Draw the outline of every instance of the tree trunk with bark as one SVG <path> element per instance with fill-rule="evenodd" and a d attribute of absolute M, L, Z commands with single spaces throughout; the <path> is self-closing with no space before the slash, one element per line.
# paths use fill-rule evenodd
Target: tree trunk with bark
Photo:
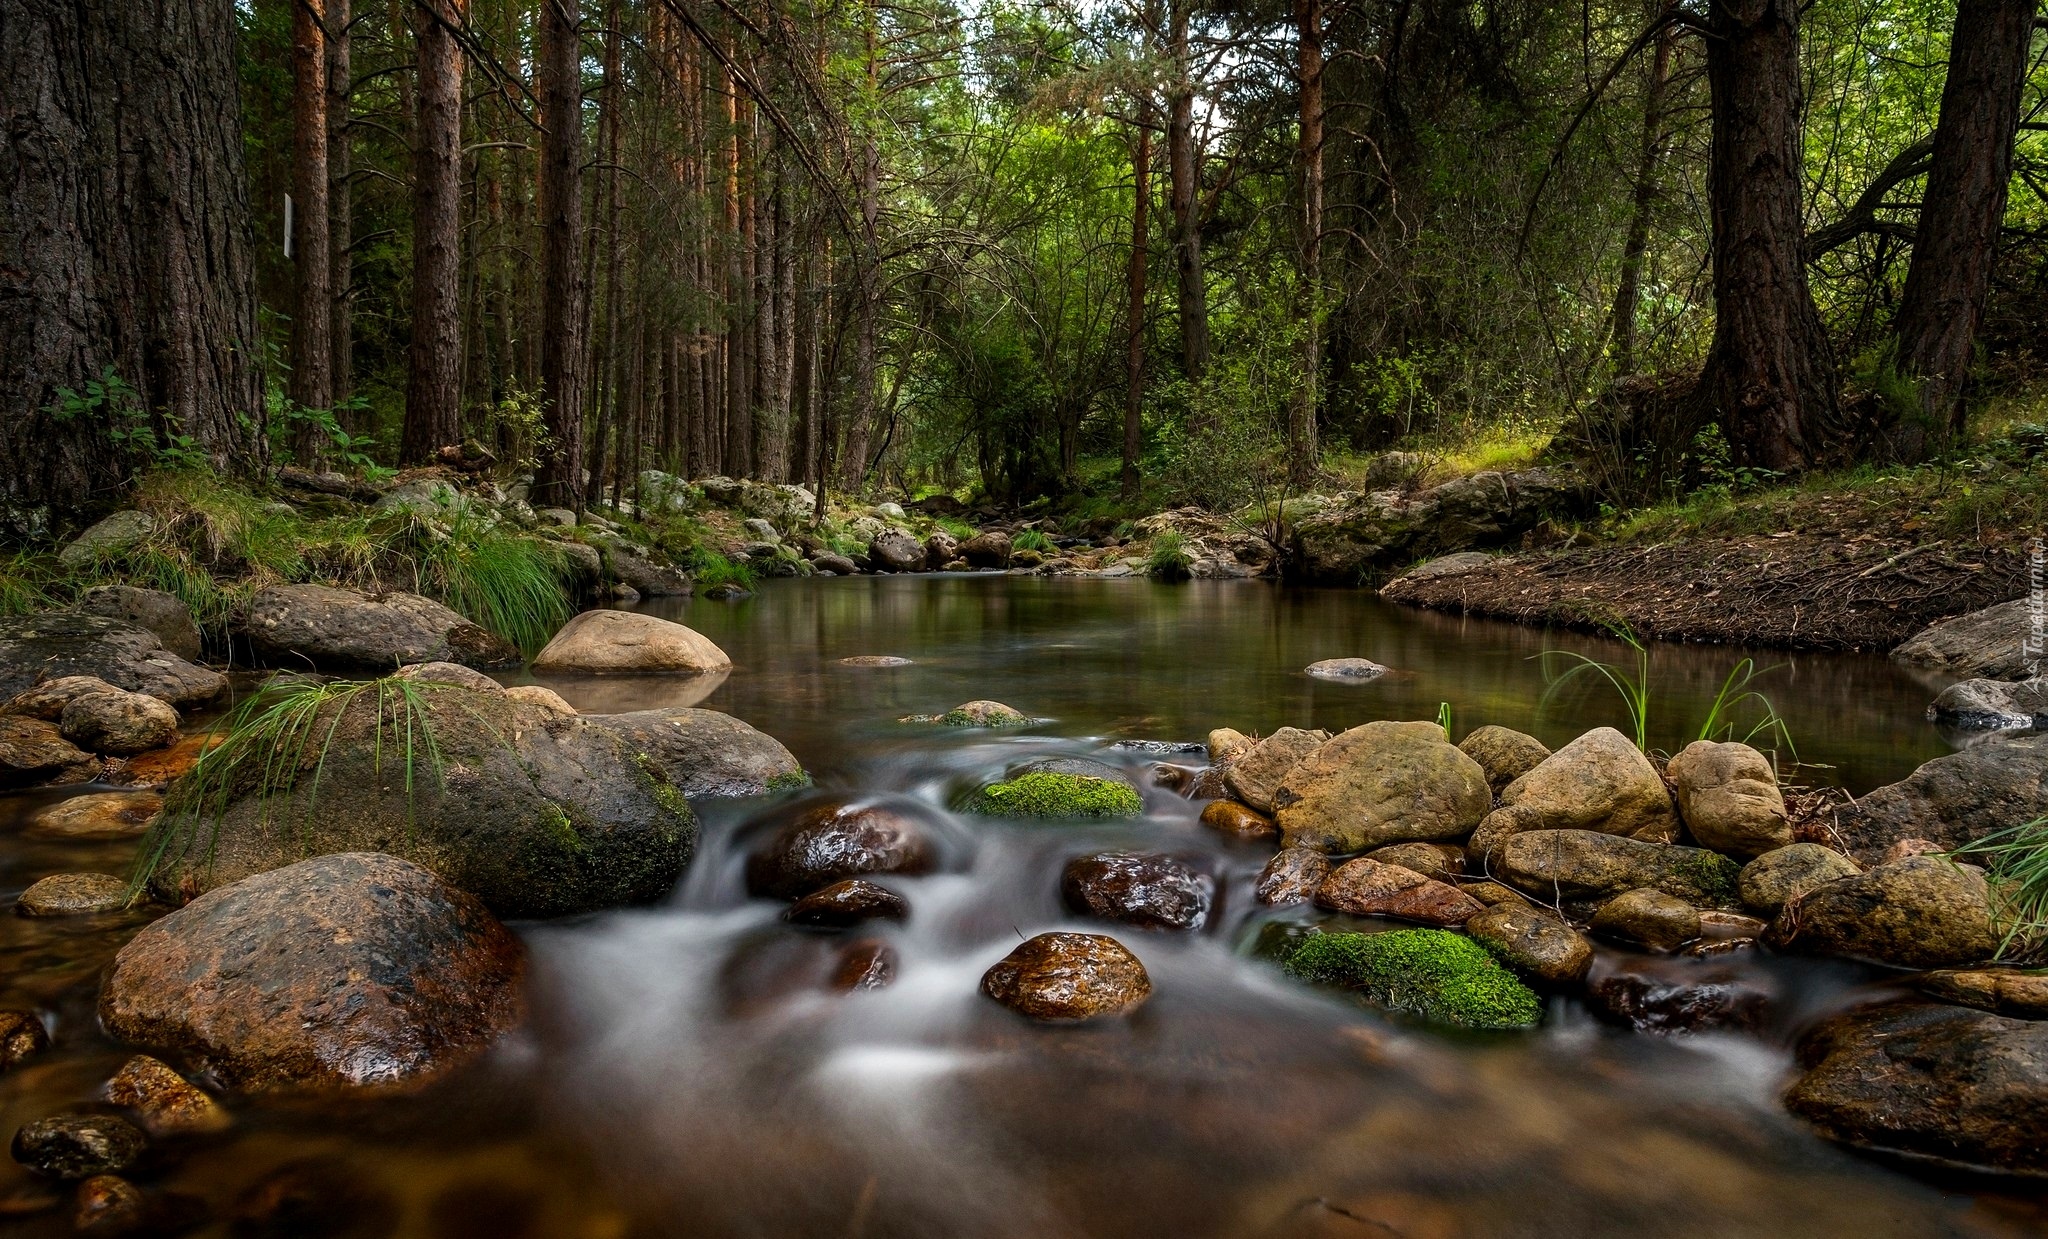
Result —
<path fill-rule="evenodd" d="M 413 282 L 411 337 L 401 455 L 403 463 L 427 463 L 441 447 L 460 443 L 462 341 L 459 230 L 463 53 L 455 32 L 464 19 L 463 0 L 418 0 L 415 12 L 416 73 L 413 190 Z"/>
<path fill-rule="evenodd" d="M 1169 54 L 1174 78 L 1168 98 L 1168 157 L 1178 285 L 1178 305 L 1182 342 L 1183 368 L 1189 380 L 1199 380 L 1206 371 L 1210 351 L 1201 234 L 1201 163 L 1193 116 L 1194 94 L 1190 48 L 1190 9 L 1194 0 L 1171 0 L 1169 15 Z"/>
<path fill-rule="evenodd" d="M 1131 235 L 1126 284 L 1126 378 L 1120 495 L 1128 502 L 1137 499 L 1141 487 L 1137 460 L 1142 450 L 1142 410 L 1145 376 L 1146 287 L 1149 253 L 1148 216 L 1150 192 L 1152 104 L 1148 98 L 1139 101 L 1132 160 L 1134 183 Z"/>
<path fill-rule="evenodd" d="M 1322 361 L 1322 247 L 1324 178 L 1323 161 L 1323 17 L 1321 0 L 1295 0 L 1300 101 L 1299 142 L 1301 186 L 1300 257 L 1303 313 L 1302 370 L 1288 415 L 1288 478 L 1293 485 L 1306 488 L 1312 480 L 1319 461 L 1317 425 Z"/>
<path fill-rule="evenodd" d="M 293 131 L 292 144 L 294 212 L 293 258 L 297 280 L 291 336 L 291 368 L 288 394 L 295 405 L 311 410 L 332 407 L 332 291 L 330 273 L 327 56 L 323 0 L 294 0 L 292 9 Z M 293 437 L 293 453 L 302 463 L 316 460 L 323 445 L 311 422 L 301 420 Z"/>
<path fill-rule="evenodd" d="M 1932 444 L 1962 429 L 1963 395 L 1990 285 L 1993 260 L 2004 215 L 2034 24 L 2036 0 L 1960 0 L 1929 171 L 1907 278 L 1896 320 L 1896 370 L 1916 383 L 1919 408 L 1890 430 L 1893 451 L 1905 459 L 1923 459 Z"/>
<path fill-rule="evenodd" d="M 236 61 L 234 7 L 223 0 L 162 0 L 153 4 L 59 4 L 36 0 L 0 2 L 0 257 L 0 489 L 0 523 L 25 531 L 57 515 L 85 512 L 111 502 L 142 460 L 125 450 L 111 430 L 151 426 L 161 447 L 182 442 L 223 469 L 249 466 L 262 447 L 257 377 L 256 292 Z M 79 392 L 109 369 L 134 393 L 89 409 L 59 396 L 64 387 Z"/>
<path fill-rule="evenodd" d="M 353 395 L 352 268 L 353 227 L 352 210 L 352 107 L 351 0 L 327 0 L 326 91 L 329 238 L 331 399 L 338 405 L 347 403 Z M 351 422 L 346 428 L 359 432 L 365 427 Z"/>
<path fill-rule="evenodd" d="M 544 420 L 551 442 L 538 467 L 533 492 L 535 505 L 573 506 L 582 486 L 583 422 L 586 391 L 582 265 L 582 92 L 579 0 L 541 0 L 537 73 L 543 126 L 538 208 L 542 233 L 540 366 Z"/>

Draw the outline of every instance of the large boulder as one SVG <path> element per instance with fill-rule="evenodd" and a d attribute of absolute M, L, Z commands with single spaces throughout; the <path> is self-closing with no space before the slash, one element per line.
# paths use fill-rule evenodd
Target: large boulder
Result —
<path fill-rule="evenodd" d="M 686 797 L 739 797 L 805 786 L 811 780 L 795 757 L 779 741 L 736 718 L 717 711 L 684 707 L 668 707 L 619 714 L 582 716 L 592 725 L 619 735 L 643 763 L 650 765 Z"/>
<path fill-rule="evenodd" d="M 976 568 L 1003 568 L 1008 566 L 1012 552 L 1012 544 L 1009 536 L 999 531 L 989 531 L 977 535 L 961 543 L 958 548 L 959 556 Z"/>
<path fill-rule="evenodd" d="M 534 658 L 531 665 L 535 672 L 599 674 L 702 674 L 727 670 L 732 666 L 730 658 L 709 639 L 683 625 L 640 613 L 601 609 L 584 612 L 572 618 Z"/>
<path fill-rule="evenodd" d="M 1571 469 L 1540 468 L 1512 473 L 1486 471 L 1451 480 L 1412 495 L 1389 489 L 1341 497 L 1295 523 L 1291 550 L 1306 577 L 1320 583 L 1351 585 L 1422 557 L 1509 543 L 1551 515 L 1568 515 L 1584 507 L 1591 492 L 1587 478 Z"/>
<path fill-rule="evenodd" d="M 1321 744 L 1286 773 L 1272 796 L 1275 817 L 1287 846 L 1313 846 L 1332 853 L 1348 853 L 1399 842 L 1457 839 L 1467 836 L 1487 813 L 1493 801 L 1482 766 L 1451 744 L 1436 723 L 1379 721 L 1353 728 Z"/>
<path fill-rule="evenodd" d="M 1476 729 L 1459 742 L 1459 749 L 1478 763 L 1484 771 L 1491 790 L 1497 796 L 1516 780 L 1534 769 L 1552 755 L 1550 750 L 1533 736 L 1499 725 L 1486 725 Z"/>
<path fill-rule="evenodd" d="M 58 724 L 66 739 L 88 751 L 118 756 L 129 756 L 169 745 L 177 739 L 180 717 L 174 708 L 157 697 L 111 688 L 79 695 L 66 703 Z"/>
<path fill-rule="evenodd" d="M 1508 785 L 1500 794 L 1501 807 L 1486 815 L 1468 847 L 1475 864 L 1491 856 L 1513 835 L 1528 831 L 1592 831 L 1658 844 L 1675 842 L 1680 824 L 1670 795 L 1656 769 L 1635 745 L 1614 728 L 1602 727 L 1584 733 Z"/>
<path fill-rule="evenodd" d="M 1829 882 L 1860 873 L 1862 868 L 1844 854 L 1819 844 L 1800 842 L 1767 852 L 1750 861 L 1741 871 L 1738 882 L 1743 904 L 1764 916 L 1775 917 L 1784 905 Z"/>
<path fill-rule="evenodd" d="M 101 994 L 98 1013 L 107 1033 L 120 1040 L 172 1053 L 235 1091 L 259 1091 L 303 1087 L 411 1085 L 424 1081 L 470 1059 L 522 1017 L 523 948 L 481 903 L 420 867 L 387 854 L 345 853 L 306 860 L 217 889 L 143 929 L 119 951 Z"/>
<path fill-rule="evenodd" d="M 1794 842 L 1785 804 L 1770 760 L 1747 744 L 1701 740 L 1693 742 L 1669 761 L 1667 772 L 1684 823 L 1701 846 L 1748 859 Z"/>
<path fill-rule="evenodd" d="M 1966 1007 L 1904 1002 L 1862 1008 L 1839 1015 L 1810 1032 L 1798 1044 L 1798 1058 L 1806 1072 L 1784 1096 L 1788 1107 L 1829 1137 L 1851 1145 L 1980 1169 L 2034 1175 L 2048 1172 L 2048 1022 L 2009 1018 Z"/>
<path fill-rule="evenodd" d="M 2023 597 L 1935 624 L 1893 649 L 1891 656 L 1894 660 L 1967 678 L 1980 677 L 2001 680 L 2020 680 L 2041 673 L 2039 652 L 2029 656 L 2026 646 L 2033 628 L 2029 599 Z"/>
<path fill-rule="evenodd" d="M 926 567 L 926 552 L 924 547 L 913 535 L 898 529 L 890 529 L 874 539 L 869 545 L 869 556 L 873 566 L 895 573 L 918 571 Z"/>
<path fill-rule="evenodd" d="M 1991 736 L 1956 753 L 1931 760 L 1900 781 L 1877 788 L 1835 812 L 1835 831 L 1852 856 L 1864 864 L 1876 863 L 1892 845 L 1906 839 L 1924 839 L 1945 848 L 1955 848 L 2011 826 L 2048 816 L 2048 732 Z"/>
<path fill-rule="evenodd" d="M 75 608 L 82 614 L 101 616 L 143 628 L 157 635 L 164 648 L 183 659 L 196 662 L 201 656 L 202 644 L 201 635 L 189 607 L 177 597 L 163 591 L 122 584 L 109 584 L 93 587 L 80 596 Z"/>
<path fill-rule="evenodd" d="M 226 677 L 170 652 L 154 631 L 103 615 L 51 612 L 0 620 L 0 700 L 12 699 L 42 680 L 73 676 L 93 676 L 116 688 L 144 693 L 181 708 L 207 704 L 227 689 Z"/>
<path fill-rule="evenodd" d="M 604 571 L 611 579 L 628 587 L 645 597 L 663 597 L 689 595 L 693 589 L 691 580 L 675 568 L 654 559 L 650 548 L 634 545 L 613 535 L 593 539 L 601 552 Z"/>
<path fill-rule="evenodd" d="M 388 671 L 405 664 L 444 661 L 471 666 L 497 666 L 517 661 L 518 651 L 507 642 L 441 604 L 415 594 L 396 592 L 378 595 L 325 585 L 276 585 L 258 591 L 230 622 L 230 636 L 261 664 L 333 672 Z"/>
<path fill-rule="evenodd" d="M 1273 799 L 1283 780 L 1295 766 L 1329 738 L 1326 732 L 1283 727 L 1233 758 L 1225 774 L 1225 785 L 1233 796 L 1261 812 L 1272 813 Z"/>
<path fill-rule="evenodd" d="M 1117 940 L 1103 935 L 1053 932 L 1030 938 L 987 970 L 980 983 L 983 994 L 1032 1019 L 1050 1022 L 1071 1022 L 1127 1012 L 1142 1003 L 1150 994 L 1151 984 L 1142 962 Z"/>
<path fill-rule="evenodd" d="M 1807 951 L 1850 956 L 1910 968 L 1942 968 L 1989 959 L 2001 945 L 1991 907 L 1989 887 L 1981 871 L 1935 855 L 1912 856 L 1821 885 L 1785 906 L 1772 926 L 1772 936 L 1779 944 Z"/>
<path fill-rule="evenodd" d="M 405 689 L 381 681 L 320 703 L 301 724 L 303 743 L 258 731 L 230 741 L 208 757 L 213 779 L 174 783 L 157 826 L 163 851 L 152 877 L 153 888 L 174 902 L 310 856 L 343 852 L 387 851 L 424 866 L 505 916 L 553 916 L 657 899 L 668 892 L 694 850 L 696 817 L 661 768 L 616 731 L 505 696 L 423 681 Z"/>
<path fill-rule="evenodd" d="M 1547 900 L 1600 901 L 1637 888 L 1653 888 L 1702 908 L 1737 907 L 1739 866 L 1727 858 L 1707 850 L 1650 842 L 1589 830 L 1539 830 L 1514 835 L 1503 846 L 1493 872 L 1506 883 Z"/>
<path fill-rule="evenodd" d="M 1928 708 L 1930 720 L 1967 730 L 2030 729 L 2048 730 L 2048 676 L 2016 682 L 1985 679 L 1964 680 L 1945 688 Z"/>

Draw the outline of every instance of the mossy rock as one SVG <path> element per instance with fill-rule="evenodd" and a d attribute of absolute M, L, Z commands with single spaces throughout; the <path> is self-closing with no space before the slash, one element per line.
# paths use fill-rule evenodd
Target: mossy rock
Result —
<path fill-rule="evenodd" d="M 1012 778 L 984 785 L 971 794 L 961 806 L 963 811 L 984 816 L 1046 818 L 1129 818 L 1143 815 L 1143 798 L 1128 782 L 1081 774 L 1039 770 L 1024 772 Z"/>
<path fill-rule="evenodd" d="M 1475 1029 L 1514 1029 L 1534 1026 L 1542 1015 L 1538 996 L 1471 938 L 1439 929 L 1407 929 L 1375 933 L 1314 933 L 1297 941 L 1284 955 L 1283 968 L 1296 978 L 1356 991 L 1373 1002 L 1435 1022 Z"/>

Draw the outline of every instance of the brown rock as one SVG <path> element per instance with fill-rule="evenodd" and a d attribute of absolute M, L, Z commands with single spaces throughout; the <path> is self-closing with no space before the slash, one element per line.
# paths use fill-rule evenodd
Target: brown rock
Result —
<path fill-rule="evenodd" d="M 1463 874 L 1465 858 L 1462 847 L 1455 845 L 1413 842 L 1394 845 L 1377 849 L 1368 854 L 1369 858 L 1382 863 L 1400 866 L 1432 878 L 1447 881 Z"/>
<path fill-rule="evenodd" d="M 897 952 L 887 944 L 871 939 L 852 941 L 841 951 L 831 979 L 831 986 L 842 993 L 885 988 L 894 981 L 898 968 Z"/>
<path fill-rule="evenodd" d="M 937 854 L 924 822 L 894 807 L 862 802 L 831 802 L 806 809 L 748 857 L 746 869 L 747 889 L 756 894 L 791 900 L 846 878 L 879 873 L 915 874 L 929 871 Z"/>
<path fill-rule="evenodd" d="M 1979 969 L 1942 970 L 1925 973 L 1914 979 L 1913 984 L 1917 990 L 1939 1000 L 1989 1011 L 2008 1017 L 2039 1020 L 2048 1019 L 2048 972 L 2007 968 L 1983 968 Z"/>
<path fill-rule="evenodd" d="M 1739 897 L 1736 888 L 1740 870 L 1734 861 L 1707 850 L 1646 842 L 1623 836 L 1585 830 L 1546 830 L 1510 835 L 1491 871 L 1504 882 L 1547 900 L 1580 901 L 1602 900 L 1639 887 L 1652 887 L 1699 907 L 1731 906 Z"/>
<path fill-rule="evenodd" d="M 1401 867 L 1361 857 L 1333 869 L 1316 890 L 1315 901 L 1319 907 L 1355 915 L 1380 915 L 1441 927 L 1461 925 L 1485 906 L 1454 887 Z"/>
<path fill-rule="evenodd" d="M 63 1180 L 77 1180 L 125 1168 L 137 1160 L 147 1148 L 147 1137 L 137 1126 L 115 1115 L 83 1114 L 47 1118 L 26 1124 L 16 1132 L 10 1149 L 15 1160 L 41 1177 Z"/>
<path fill-rule="evenodd" d="M 871 919 L 906 919 L 909 909 L 907 902 L 899 895 L 875 883 L 862 879 L 846 879 L 812 892 L 797 900 L 785 913 L 785 919 L 795 923 L 828 928 L 843 928 Z"/>
<path fill-rule="evenodd" d="M 93 676 L 117 689 L 145 693 L 181 709 L 213 700 L 228 688 L 226 676 L 194 664 L 167 649 L 159 636 L 145 628 L 106 616 L 67 611 L 50 611 L 0 620 L 0 700 L 9 700 L 40 682 L 68 676 Z"/>
<path fill-rule="evenodd" d="M 476 691 L 491 692 L 504 692 L 504 688 L 495 680 L 482 672 L 460 664 L 444 661 L 431 661 L 408 664 L 398 669 L 393 676 L 397 679 L 419 682 L 449 684 Z"/>
<path fill-rule="evenodd" d="M 56 724 L 25 716 L 0 715 L 0 788 L 8 788 L 86 782 L 98 773 L 101 762 L 65 739 Z"/>
<path fill-rule="evenodd" d="M 1314 848 L 1284 848 L 1270 860 L 1261 872 L 1255 884 L 1255 897 L 1260 903 L 1273 906 L 1291 905 L 1311 901 L 1332 867 L 1328 855 Z"/>
<path fill-rule="evenodd" d="M 214 890 L 142 930 L 120 951 L 100 995 L 102 1026 L 122 1041 L 171 1051 L 234 1090 L 255 1091 L 305 1087 L 415 1085 L 467 1061 L 522 1017 L 523 949 L 474 896 L 452 889 L 418 865 L 382 854 L 345 853 L 306 860 Z"/>
<path fill-rule="evenodd" d="M 1075 1021 L 1127 1012 L 1146 1000 L 1152 987 L 1141 961 L 1118 941 L 1103 935 L 1051 932 L 1028 939 L 985 973 L 980 986 L 984 994 L 1021 1014 L 1042 1021 Z"/>
<path fill-rule="evenodd" d="M 569 672 L 589 674 L 702 674 L 729 670 L 732 660 L 710 640 L 682 625 L 644 614 L 612 610 L 591 610 L 572 618 L 530 663 L 535 672 Z"/>
<path fill-rule="evenodd" d="M 220 745 L 226 737 L 222 732 L 213 731 L 187 734 L 168 747 L 149 751 L 109 765 L 104 781 L 124 786 L 161 790 L 190 771 L 207 751 Z"/>
<path fill-rule="evenodd" d="M 1829 882 L 1861 872 L 1861 867 L 1845 855 L 1815 843 L 1795 843 L 1762 854 L 1743 866 L 1738 881 L 1744 905 L 1774 917 L 1786 904 Z"/>
<path fill-rule="evenodd" d="M 106 1084 L 106 1100 L 137 1113 L 145 1130 L 154 1137 L 221 1131 L 230 1124 L 230 1118 L 214 1099 L 164 1063 L 150 1056 L 138 1055 L 128 1060 Z"/>
<path fill-rule="evenodd" d="M 1793 843 L 1793 835 L 1774 769 L 1764 754 L 1746 744 L 1700 740 L 1690 744 L 1668 762 L 1666 773 L 1674 792 L 1681 818 L 1701 846 L 1746 859 Z"/>
<path fill-rule="evenodd" d="M 1063 869 L 1061 889 L 1066 905 L 1078 914 L 1153 929 L 1190 929 L 1202 926 L 1212 899 L 1213 881 L 1177 860 L 1166 855 L 1105 852 L 1071 859 Z"/>
<path fill-rule="evenodd" d="M 71 797 L 48 806 L 30 819 L 30 830 L 38 835 L 79 839 L 115 839 L 135 837 L 145 832 L 151 820 L 162 807 L 163 798 L 151 791 L 93 793 Z"/>
<path fill-rule="evenodd" d="M 201 635 L 188 606 L 173 594 L 124 584 L 110 584 L 94 587 L 80 596 L 76 608 L 80 613 L 106 617 L 145 629 L 156 635 L 166 650 L 183 659 L 196 663 L 202 652 Z"/>
<path fill-rule="evenodd" d="M 39 1017 L 29 1010 L 0 1010 L 0 1071 L 8 1070 L 47 1048 L 50 1044 L 47 1030 Z"/>
<path fill-rule="evenodd" d="M 1996 952 L 2001 938 L 1994 926 L 1988 886 L 1981 870 L 1934 856 L 1916 856 L 1824 884 L 1785 906 L 1772 926 L 1772 937 L 1780 944 L 1807 951 L 1851 956 L 1912 968 L 1941 968 L 1987 960 Z"/>
<path fill-rule="evenodd" d="M 1682 900 L 1655 889 L 1643 888 L 1626 892 L 1603 904 L 1591 921 L 1592 932 L 1608 939 L 1654 952 L 1669 953 L 1702 935 L 1699 910 Z"/>
<path fill-rule="evenodd" d="M 1235 838 L 1254 841 L 1277 839 L 1280 833 L 1276 824 L 1268 817 L 1247 806 L 1228 800 L 1216 800 L 1205 807 L 1199 819 L 1202 824 Z"/>
<path fill-rule="evenodd" d="M 1760 1031 L 1764 1027 L 1773 995 L 1751 973 L 1708 962 L 1686 965 L 1675 975 L 1657 971 L 1619 971 L 1596 977 L 1585 986 L 1588 1006 L 1598 1015 L 1641 1032 L 1682 1033 L 1710 1030 Z"/>
<path fill-rule="evenodd" d="M 540 707 L 558 715 L 573 716 L 578 713 L 570 703 L 553 690 L 539 685 L 517 685 L 504 690 L 505 695 L 513 701 Z"/>
<path fill-rule="evenodd" d="M 106 1235 L 129 1234 L 141 1230 L 149 1220 L 147 1201 L 141 1190 L 132 1183 L 116 1175 L 99 1173 L 79 1183 L 73 1217 L 74 1230 L 87 1235 Z"/>
<path fill-rule="evenodd" d="M 1481 766 L 1493 793 L 1497 796 L 1514 781 L 1535 768 L 1551 755 L 1551 751 L 1533 736 L 1502 726 L 1488 725 L 1475 729 L 1457 746 Z"/>
<path fill-rule="evenodd" d="M 58 677 L 35 684 L 8 701 L 0 713 L 30 717 L 56 723 L 72 700 L 90 694 L 117 691 L 114 686 L 95 676 L 71 675 Z"/>
<path fill-rule="evenodd" d="M 1008 566 L 1012 550 L 1012 543 L 1008 535 L 999 531 L 989 531 L 977 535 L 961 543 L 958 548 L 958 555 L 971 566 L 979 568 L 1000 568 Z"/>
<path fill-rule="evenodd" d="M 1922 838 L 1904 838 L 1896 841 L 1887 846 L 1880 856 L 1877 864 L 1888 864 L 1915 856 L 1932 855 L 1939 855 L 1948 850 L 1934 841 Z M 1861 872 L 1859 868 L 1853 871 Z"/>
<path fill-rule="evenodd" d="M 1338 855 L 1400 842 L 1463 839 L 1485 817 L 1493 801 L 1482 768 L 1451 744 L 1436 723 L 1379 721 L 1355 727 L 1319 746 L 1285 774 L 1272 798 L 1276 818 L 1288 846 L 1315 846 Z M 1233 768 L 1233 775 L 1257 758 L 1256 753 Z"/>
<path fill-rule="evenodd" d="M 15 908 L 17 914 L 30 917 L 59 917 L 97 914 L 121 910 L 128 904 L 128 881 L 112 875 L 95 873 L 68 873 L 48 876 L 35 882 L 18 898 Z"/>
<path fill-rule="evenodd" d="M 1242 733 L 1232 728 L 1212 729 L 1207 738 L 1206 748 L 1211 765 L 1227 766 L 1251 750 L 1257 743 Z"/>
<path fill-rule="evenodd" d="M 1327 739 L 1327 733 L 1282 727 L 1233 761 L 1225 775 L 1225 784 L 1236 798 L 1257 810 L 1270 813 L 1274 807 L 1273 798 L 1282 781 L 1297 764 Z"/>
<path fill-rule="evenodd" d="M 1471 916 L 1464 924 L 1465 932 L 1518 972 L 1543 983 L 1561 985 L 1580 980 L 1587 974 L 1593 960 L 1593 948 L 1586 938 L 1557 916 L 1519 901 L 1489 906 Z"/>
<path fill-rule="evenodd" d="M 1500 883 L 1488 880 L 1459 882 L 1459 889 L 1489 907 L 1504 905 L 1528 906 L 1528 897 Z"/>
<path fill-rule="evenodd" d="M 1672 843 L 1679 835 L 1679 820 L 1663 780 L 1641 751 L 1615 729 L 1602 727 L 1586 732 L 1513 782 L 1500 793 L 1501 807 L 1487 815 L 1467 845 L 1475 866 L 1497 858 L 1509 837 L 1536 830 L 1587 830 L 1653 843 Z"/>

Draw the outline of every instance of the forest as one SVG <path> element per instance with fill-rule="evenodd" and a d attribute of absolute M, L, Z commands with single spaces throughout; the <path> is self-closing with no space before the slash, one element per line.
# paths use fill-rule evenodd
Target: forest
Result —
<path fill-rule="evenodd" d="M 1489 460 L 1576 457 L 1616 504 L 1872 461 L 1913 463 L 1941 455 L 1979 409 L 2024 421 L 2035 392 L 2048 183 L 2034 6 L 2015 0 L 1728 0 L 1564 6 L 1508 0 L 944 4 L 735 0 L 176 1 L 164 11 L 67 14 L 21 4 L 3 57 L 25 139 L 8 144 L 4 246 L 27 268 L 0 307 L 0 461 L 18 528 L 38 509 L 105 505 L 139 466 L 185 452 L 243 471 L 266 461 L 357 472 L 431 463 L 445 448 L 534 473 L 537 503 L 630 502 L 643 470 L 793 481 L 852 494 L 955 494 L 1003 507 L 1048 500 L 1134 514 L 1190 503 L 1227 510 L 1268 486 L 1340 486 L 1371 453 L 1413 446 Z M 95 161 L 114 136 L 176 157 Z"/>

